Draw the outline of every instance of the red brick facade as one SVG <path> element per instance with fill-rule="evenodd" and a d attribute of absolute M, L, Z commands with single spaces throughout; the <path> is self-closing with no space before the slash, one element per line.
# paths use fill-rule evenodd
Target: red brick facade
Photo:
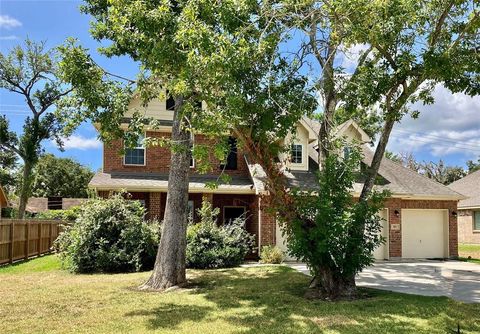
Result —
<path fill-rule="evenodd" d="M 476 244 L 480 244 L 480 231 L 474 229 L 474 211 L 480 211 L 480 210 L 458 210 L 458 239 L 459 243 Z"/>
<path fill-rule="evenodd" d="M 109 144 L 104 144 L 103 159 L 103 170 L 105 173 L 116 172 L 130 172 L 153 173 L 168 173 L 170 164 L 171 153 L 169 147 L 162 147 L 154 146 L 146 148 L 145 161 L 145 166 L 125 165 L 123 156 L 121 153 L 123 149 L 123 141 L 119 139 L 113 141 Z M 240 147 L 237 148 L 237 170 L 228 170 L 228 175 L 236 175 L 249 176 L 247 165 L 243 157 L 244 153 Z M 213 156 L 213 152 L 210 152 L 209 161 L 213 169 L 208 174 L 219 175 L 221 172 L 220 165 L 220 161 Z M 214 144 L 214 140 L 206 138 L 204 135 L 196 135 L 194 143 L 200 145 L 207 145 L 212 147 Z M 169 138 L 171 134 L 167 132 L 153 132 L 149 131 L 145 135 L 150 138 Z M 196 172 L 196 168 L 191 168 L 192 173 Z"/>
<path fill-rule="evenodd" d="M 452 213 L 457 210 L 457 201 L 415 200 L 403 200 L 399 198 L 392 198 L 386 201 L 386 208 L 388 209 L 389 235 L 388 241 L 389 245 L 389 254 L 390 258 L 402 258 L 402 230 L 401 221 L 402 209 L 444 209 L 448 210 L 449 242 L 449 256 L 453 258 L 458 257 L 458 243 L 457 218 Z M 260 205 L 261 239 L 261 245 L 273 245 L 276 243 L 275 236 L 276 227 L 274 218 Z"/>

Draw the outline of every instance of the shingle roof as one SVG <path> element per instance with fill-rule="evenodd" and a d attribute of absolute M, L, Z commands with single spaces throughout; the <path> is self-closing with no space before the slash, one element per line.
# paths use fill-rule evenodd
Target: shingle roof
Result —
<path fill-rule="evenodd" d="M 465 197 L 443 185 L 425 177 L 405 167 L 386 158 L 383 159 L 378 173 L 386 180 L 385 184 L 375 186 L 375 188 L 380 191 L 385 189 L 391 191 L 393 196 L 405 198 L 436 198 L 458 200 Z M 309 164 L 312 170 L 308 171 L 285 171 L 285 176 L 290 187 L 297 187 L 304 190 L 316 190 L 317 184 L 315 172 L 318 168 L 316 161 L 317 154 L 311 146 L 309 150 L 310 159 Z M 264 183 L 266 179 L 266 175 L 259 164 L 249 164 L 251 175 L 258 193 L 265 189 Z M 370 165 L 373 157 L 373 153 L 367 145 L 363 145 L 364 163 Z M 363 183 L 358 182 L 354 184 L 353 193 L 357 195 L 362 191 Z"/>
<path fill-rule="evenodd" d="M 168 187 L 168 174 L 156 173 L 119 172 L 113 172 L 109 173 L 97 172 L 89 183 L 89 188 L 95 188 L 99 190 L 116 190 L 125 189 L 128 191 L 166 191 Z M 218 176 L 214 175 L 190 175 L 189 191 L 194 192 L 199 192 L 230 193 L 234 192 L 245 193 L 254 193 L 254 186 L 249 177 L 233 176 L 229 184 L 219 184 L 217 189 L 210 189 L 207 187 L 208 183 L 218 181 Z"/>
<path fill-rule="evenodd" d="M 480 170 L 468 175 L 461 179 L 454 182 L 448 186 L 451 189 L 468 197 L 468 198 L 460 201 L 458 205 L 459 208 L 480 208 Z"/>

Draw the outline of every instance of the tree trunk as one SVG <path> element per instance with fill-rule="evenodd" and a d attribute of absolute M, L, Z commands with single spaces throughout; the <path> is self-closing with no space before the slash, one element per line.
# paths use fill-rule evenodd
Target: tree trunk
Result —
<path fill-rule="evenodd" d="M 190 158 L 191 154 L 190 149 L 190 134 L 182 125 L 182 115 L 181 110 L 183 103 L 183 98 L 177 98 L 175 104 L 174 119 L 172 129 L 172 137 L 173 144 L 169 174 L 166 207 L 160 243 L 153 272 L 149 280 L 140 287 L 142 289 L 164 290 L 175 286 L 180 286 L 186 282 L 186 267 L 185 263 L 186 241 L 186 231 L 188 220 L 188 195 Z"/>
<path fill-rule="evenodd" d="M 381 162 L 385 153 L 386 147 L 388 143 L 391 132 L 393 128 L 395 122 L 395 118 L 387 118 L 377 147 L 375 151 L 374 156 L 372 160 L 370 168 L 367 169 L 367 175 L 359 200 L 361 201 L 365 201 L 372 190 L 376 179 Z"/>
<path fill-rule="evenodd" d="M 356 299 L 358 296 L 354 275 L 350 276 L 335 271 L 328 267 L 320 267 L 316 269 L 317 275 L 314 277 L 306 294 L 307 298 L 317 299 L 338 300 L 349 300 Z"/>
<path fill-rule="evenodd" d="M 33 165 L 30 161 L 24 160 L 21 190 L 20 193 L 18 212 L 18 219 L 23 219 L 25 215 L 26 206 L 28 201 L 29 194 L 30 194 L 32 179 L 32 171 Z"/>

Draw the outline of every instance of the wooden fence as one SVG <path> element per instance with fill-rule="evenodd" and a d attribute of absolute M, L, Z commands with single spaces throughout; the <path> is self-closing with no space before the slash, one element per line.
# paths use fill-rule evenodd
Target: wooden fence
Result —
<path fill-rule="evenodd" d="M 18 260 L 27 259 L 34 256 L 38 256 L 45 253 L 51 252 L 53 243 L 56 239 L 63 228 L 64 222 L 57 220 L 41 220 L 27 219 L 23 220 L 13 219 L 0 219 L 0 264 L 11 263 Z"/>

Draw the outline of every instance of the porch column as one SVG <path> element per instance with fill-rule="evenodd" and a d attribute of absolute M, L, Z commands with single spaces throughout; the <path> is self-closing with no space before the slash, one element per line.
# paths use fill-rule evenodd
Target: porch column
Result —
<path fill-rule="evenodd" d="M 149 215 L 150 219 L 158 219 L 158 220 L 162 219 L 161 213 L 162 215 L 161 199 L 162 193 L 160 192 L 150 192 L 149 195 Z"/>

